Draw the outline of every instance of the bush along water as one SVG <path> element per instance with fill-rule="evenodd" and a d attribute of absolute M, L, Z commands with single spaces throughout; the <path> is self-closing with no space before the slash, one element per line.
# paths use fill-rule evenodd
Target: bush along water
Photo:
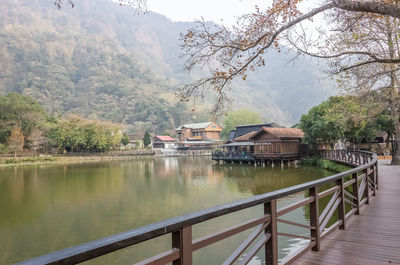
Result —
<path fill-rule="evenodd" d="M 324 169 L 331 170 L 337 172 L 343 172 L 348 170 L 352 168 L 351 167 L 338 163 L 328 160 L 320 158 L 321 157 L 313 156 L 315 157 L 306 158 L 301 161 L 301 164 L 304 165 L 311 165 L 320 167 Z"/>

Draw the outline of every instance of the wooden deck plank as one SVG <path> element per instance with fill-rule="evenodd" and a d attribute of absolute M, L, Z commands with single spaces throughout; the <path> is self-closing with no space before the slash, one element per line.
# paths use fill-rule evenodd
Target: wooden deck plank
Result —
<path fill-rule="evenodd" d="M 310 252 L 299 258 L 294 264 L 298 265 L 311 264 L 370 264 L 400 264 L 400 166 L 390 166 L 388 160 L 379 161 L 379 189 L 376 196 L 370 198 L 370 204 L 362 207 L 360 215 L 352 217 L 347 224 L 346 230 L 336 230 L 321 243 L 321 252 Z"/>

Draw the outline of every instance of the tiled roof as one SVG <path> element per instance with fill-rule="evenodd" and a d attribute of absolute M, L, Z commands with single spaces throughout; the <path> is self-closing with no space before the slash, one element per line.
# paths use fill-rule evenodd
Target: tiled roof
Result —
<path fill-rule="evenodd" d="M 191 129 L 201 129 L 205 128 L 211 124 L 213 123 L 211 122 L 206 122 L 202 123 L 197 123 L 189 124 L 185 124 L 177 128 L 176 130 L 181 130 L 183 127 Z"/>
<path fill-rule="evenodd" d="M 276 128 L 262 127 L 257 133 L 250 137 L 252 138 L 257 134 L 261 132 L 262 131 L 264 131 L 278 138 L 285 139 L 297 139 L 302 138 L 304 134 L 302 130 L 301 129 L 291 128 Z"/>
<path fill-rule="evenodd" d="M 247 142 L 251 140 L 249 139 L 259 131 L 253 131 L 251 132 L 250 132 L 244 135 L 238 137 L 233 140 L 236 142 Z"/>
<path fill-rule="evenodd" d="M 155 137 L 162 141 L 175 141 L 172 137 L 168 136 L 157 136 Z"/>

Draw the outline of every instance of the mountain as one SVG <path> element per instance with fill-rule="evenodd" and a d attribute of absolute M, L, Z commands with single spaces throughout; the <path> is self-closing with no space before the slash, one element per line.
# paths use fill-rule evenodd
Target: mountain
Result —
<path fill-rule="evenodd" d="M 194 103 L 183 104 L 172 95 L 176 88 L 192 78 L 183 69 L 184 62 L 178 45 L 180 33 L 185 31 L 194 24 L 187 22 L 173 22 L 164 16 L 150 12 L 144 15 L 136 15 L 131 8 L 120 6 L 108 0 L 88 0 L 76 2 L 75 8 L 66 7 L 60 10 L 54 7 L 51 1 L 31 0 L 33 1 L 3 0 L 1 4 L 0 19 L 0 93 L 17 92 L 27 94 L 37 99 L 49 112 L 58 114 L 75 113 L 91 118 L 97 118 L 131 125 L 133 131 L 142 131 L 147 127 L 158 133 L 173 128 L 182 123 L 202 121 L 208 118 L 205 114 L 212 102 L 198 103 L 195 107 L 196 111 L 191 111 Z M 231 108 L 249 108 L 259 112 L 266 121 L 273 121 L 288 125 L 296 122 L 302 113 L 334 93 L 333 85 L 329 81 L 323 80 L 317 66 L 310 61 L 303 58 L 285 66 L 290 57 L 280 54 L 271 54 L 267 60 L 268 66 L 250 75 L 247 82 L 235 81 L 232 85 L 231 95 L 235 100 Z"/>

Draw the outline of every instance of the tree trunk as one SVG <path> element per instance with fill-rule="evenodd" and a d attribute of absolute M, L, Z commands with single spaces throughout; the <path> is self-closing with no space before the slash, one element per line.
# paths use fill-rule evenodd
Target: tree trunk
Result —
<path fill-rule="evenodd" d="M 399 107 L 400 109 L 399 102 L 400 101 L 399 94 L 399 87 L 400 83 L 396 76 L 395 65 L 390 65 L 392 70 L 390 74 L 391 81 L 388 102 L 390 110 L 391 119 L 393 123 L 394 127 L 394 133 L 395 135 L 393 145 L 392 154 L 392 158 L 391 165 L 400 165 L 400 155 L 399 151 L 400 135 L 400 118 Z M 393 33 L 390 26 L 388 28 L 388 38 L 389 42 L 388 43 L 390 58 L 395 58 L 394 45 L 395 40 L 393 36 L 398 33 Z M 386 18 L 386 22 L 390 24 L 390 19 Z"/>
<path fill-rule="evenodd" d="M 396 135 L 395 135 L 392 147 L 393 147 L 392 152 L 392 158 L 391 165 L 400 165 L 400 149 L 399 151 L 400 143 L 400 122 L 397 122 L 396 126 L 395 127 L 395 131 Z"/>

